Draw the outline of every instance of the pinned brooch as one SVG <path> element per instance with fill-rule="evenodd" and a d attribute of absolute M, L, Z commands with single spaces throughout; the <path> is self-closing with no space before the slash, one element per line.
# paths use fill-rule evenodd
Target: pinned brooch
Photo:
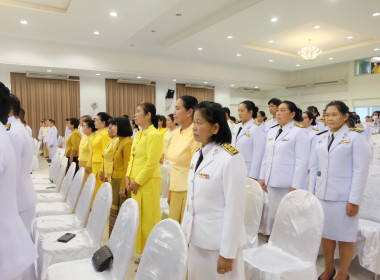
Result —
<path fill-rule="evenodd" d="M 280 141 L 289 141 L 289 138 L 284 138 Z"/>
<path fill-rule="evenodd" d="M 199 177 L 202 178 L 209 179 L 209 174 L 201 173 L 199 173 Z"/>
<path fill-rule="evenodd" d="M 249 137 L 250 137 L 250 132 L 248 131 L 244 134 Z"/>
<path fill-rule="evenodd" d="M 345 139 L 347 140 L 344 140 L 340 142 L 341 144 L 344 143 L 349 143 L 350 141 L 350 139 Z"/>
<path fill-rule="evenodd" d="M 273 138 L 268 138 L 268 142 L 269 141 L 273 140 Z"/>

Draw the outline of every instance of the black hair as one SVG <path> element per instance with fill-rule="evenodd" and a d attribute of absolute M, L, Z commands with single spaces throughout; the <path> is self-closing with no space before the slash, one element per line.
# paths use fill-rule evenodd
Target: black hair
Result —
<path fill-rule="evenodd" d="M 168 116 L 174 123 L 174 115 L 173 114 L 169 114 Z"/>
<path fill-rule="evenodd" d="M 166 117 L 161 115 L 158 117 L 158 120 L 163 122 L 162 125 L 163 128 L 166 128 Z"/>
<path fill-rule="evenodd" d="M 92 131 L 93 132 L 97 131 L 97 128 L 95 126 L 95 121 L 91 119 L 86 119 L 83 121 L 87 124 L 88 128 L 90 128 Z"/>
<path fill-rule="evenodd" d="M 225 115 L 224 111 L 221 105 L 218 103 L 204 101 L 199 103 L 195 111 L 199 111 L 204 119 L 211 124 L 219 123 L 219 129 L 217 134 L 211 136 L 211 141 L 219 144 L 226 143 L 231 143 L 232 136 Z"/>
<path fill-rule="evenodd" d="M 49 119 L 49 122 L 53 123 L 54 124 L 55 124 L 55 120 L 51 119 Z"/>
<path fill-rule="evenodd" d="M 76 118 L 69 118 L 69 123 L 74 126 L 75 129 L 77 129 L 79 125 L 79 120 Z"/>
<path fill-rule="evenodd" d="M 129 137 L 133 135 L 133 133 L 129 120 L 129 118 L 123 117 L 119 117 L 112 120 L 112 125 L 116 125 L 117 127 L 117 136 L 122 137 Z"/>
<path fill-rule="evenodd" d="M 355 115 L 351 112 L 347 113 L 349 114 L 349 116 L 346 121 L 346 125 L 350 128 L 355 128 L 356 119 Z"/>
<path fill-rule="evenodd" d="M 223 107 L 223 110 L 226 114 L 227 112 L 228 117 L 230 117 L 230 109 L 227 107 Z"/>
<path fill-rule="evenodd" d="M 25 119 L 25 110 L 22 108 L 20 108 L 20 112 L 19 117 L 22 121 L 23 120 Z"/>
<path fill-rule="evenodd" d="M 251 101 L 247 100 L 244 101 L 239 104 L 245 104 L 246 107 L 248 111 L 252 111 L 252 118 L 257 118 L 258 107 L 256 107 L 255 103 Z"/>
<path fill-rule="evenodd" d="M 374 115 L 372 114 L 377 113 L 380 118 L 380 111 L 375 111 L 371 114 Z"/>
<path fill-rule="evenodd" d="M 314 116 L 314 114 L 310 111 L 304 111 L 303 113 L 307 115 L 309 119 L 310 119 L 312 120 L 311 125 L 314 125 L 312 126 L 316 125 L 316 116 Z"/>
<path fill-rule="evenodd" d="M 183 101 L 183 105 L 186 109 L 188 112 L 188 110 L 193 109 L 193 115 L 196 108 L 198 104 L 198 100 L 193 96 L 189 96 L 185 95 L 186 96 L 182 96 L 178 99 L 181 99 Z"/>
<path fill-rule="evenodd" d="M 277 98 L 273 98 L 268 101 L 268 105 L 272 104 L 277 106 L 277 107 L 283 102 L 279 99 Z"/>
<path fill-rule="evenodd" d="M 321 116 L 320 115 L 320 114 L 317 107 L 315 106 L 309 106 L 308 108 L 307 106 L 307 111 L 309 111 L 314 114 L 315 113 L 316 113 L 315 117 Z"/>
<path fill-rule="evenodd" d="M 110 115 L 105 112 L 100 112 L 96 115 L 99 116 L 100 120 L 103 122 L 105 122 L 105 126 L 108 127 L 112 118 Z"/>
<path fill-rule="evenodd" d="M 122 116 L 126 118 L 129 119 L 129 115 L 125 114 L 125 115 Z"/>
<path fill-rule="evenodd" d="M 139 105 L 143 110 L 145 115 L 149 113 L 151 113 L 151 122 L 155 128 L 158 128 L 158 116 L 156 114 L 156 109 L 155 105 L 149 102 L 144 102 Z"/>
<path fill-rule="evenodd" d="M 232 116 L 230 116 L 230 119 L 235 123 L 236 122 L 236 118 Z"/>
<path fill-rule="evenodd" d="M 344 102 L 340 101 L 332 101 L 330 102 L 326 105 L 325 110 L 329 107 L 331 106 L 335 106 L 342 115 L 345 115 L 349 113 L 349 108 Z"/>
<path fill-rule="evenodd" d="M 290 101 L 282 101 L 281 104 L 283 103 L 286 104 L 290 112 L 295 112 L 295 115 L 293 119 L 294 120 L 298 122 L 302 122 L 303 121 L 302 114 L 302 110 L 297 107 L 296 104 Z"/>
<path fill-rule="evenodd" d="M 69 118 L 66 118 L 65 121 L 69 121 Z"/>
<path fill-rule="evenodd" d="M 21 108 L 20 100 L 19 99 L 16 95 L 12 94 L 10 94 L 10 104 L 12 112 L 14 116 L 19 117 Z"/>
<path fill-rule="evenodd" d="M 267 119 L 266 115 L 264 111 L 259 111 L 258 114 L 259 112 L 261 116 L 264 117 L 264 121 L 268 120 Z"/>
<path fill-rule="evenodd" d="M 6 124 L 8 120 L 8 116 L 11 108 L 10 91 L 8 87 L 6 87 L 1 81 L 0 84 L 0 119 L 1 123 Z"/>

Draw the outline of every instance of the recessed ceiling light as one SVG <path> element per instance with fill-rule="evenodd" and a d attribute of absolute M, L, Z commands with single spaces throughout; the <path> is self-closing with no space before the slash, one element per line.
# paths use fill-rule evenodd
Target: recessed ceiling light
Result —
<path fill-rule="evenodd" d="M 95 35 L 99 35 L 101 33 L 98 31 L 94 31 L 93 34 Z"/>
<path fill-rule="evenodd" d="M 204 48 L 200 47 L 199 46 L 198 51 L 202 51 L 203 49 Z"/>
<path fill-rule="evenodd" d="M 331 57 L 330 56 L 329 60 L 333 60 L 335 58 Z"/>
<path fill-rule="evenodd" d="M 273 62 L 273 60 L 271 59 L 269 60 L 267 61 L 269 62 Z"/>
<path fill-rule="evenodd" d="M 232 84 L 231 83 L 231 87 L 234 87 L 236 85 Z"/>
<path fill-rule="evenodd" d="M 238 57 L 240 57 L 242 55 L 239 53 L 235 55 Z"/>
<path fill-rule="evenodd" d="M 28 24 L 29 23 L 25 20 L 21 20 L 20 23 L 24 25 Z"/>
<path fill-rule="evenodd" d="M 100 76 L 100 73 L 96 73 L 96 76 Z"/>
<path fill-rule="evenodd" d="M 227 39 L 233 39 L 233 37 L 234 36 L 231 35 L 227 36 Z"/>
<path fill-rule="evenodd" d="M 320 29 L 321 26 L 317 25 L 316 26 L 315 24 L 314 29 Z"/>
<path fill-rule="evenodd" d="M 260 87 L 256 86 L 253 88 L 257 89 Z"/>
<path fill-rule="evenodd" d="M 375 48 L 374 51 L 379 51 L 380 49 L 380 48 Z"/>
<path fill-rule="evenodd" d="M 347 39 L 352 39 L 354 37 L 352 36 L 348 36 Z"/>
<path fill-rule="evenodd" d="M 141 76 L 137 76 L 137 79 L 141 79 L 142 77 Z"/>
<path fill-rule="evenodd" d="M 302 66 L 299 64 L 294 65 L 297 67 L 298 67 Z"/>
<path fill-rule="evenodd" d="M 52 70 L 48 69 L 47 72 L 52 72 Z"/>
<path fill-rule="evenodd" d="M 110 12 L 110 16 L 113 17 L 117 17 L 117 12 Z"/>
<path fill-rule="evenodd" d="M 270 44 L 275 42 L 273 41 L 275 40 L 269 40 L 268 43 L 270 43 Z"/>
<path fill-rule="evenodd" d="M 174 79 L 171 81 L 175 82 L 178 80 Z"/>
<path fill-rule="evenodd" d="M 206 82 L 205 80 L 204 84 L 208 84 L 207 80 Z"/>
<path fill-rule="evenodd" d="M 378 13 L 373 13 L 375 14 L 371 15 L 375 17 L 380 16 L 380 12 L 376 12 Z"/>
<path fill-rule="evenodd" d="M 175 15 L 179 17 L 183 15 L 181 13 L 177 13 L 177 14 Z"/>
<path fill-rule="evenodd" d="M 277 17 L 273 17 L 272 19 L 271 17 L 271 22 L 277 22 L 278 20 L 278 18 Z"/>

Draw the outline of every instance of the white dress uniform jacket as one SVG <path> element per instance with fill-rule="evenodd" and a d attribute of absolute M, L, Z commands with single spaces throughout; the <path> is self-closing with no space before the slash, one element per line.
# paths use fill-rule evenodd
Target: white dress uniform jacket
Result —
<path fill-rule="evenodd" d="M 371 157 L 370 164 L 375 166 L 379 166 L 380 168 L 380 133 L 379 133 L 372 135 L 372 136 L 370 140 L 371 152 Z"/>
<path fill-rule="evenodd" d="M 43 143 L 47 144 L 47 140 L 48 140 L 51 129 L 50 127 L 47 127 L 44 134 Z"/>
<path fill-rule="evenodd" d="M 17 169 L 14 149 L 11 143 L 14 139 L 11 140 L 2 123 L 0 123 L 0 211 L 0 280 L 11 280 L 23 273 L 34 262 L 37 257 L 37 252 L 32 240 L 18 214 L 16 194 L 17 189 L 16 185 Z"/>
<path fill-rule="evenodd" d="M 313 146 L 310 164 L 310 172 L 309 191 L 315 194 L 318 199 L 330 201 L 347 201 L 358 206 L 362 198 L 363 192 L 368 174 L 369 163 L 370 159 L 370 148 L 363 134 L 357 129 L 349 129 L 345 124 L 337 134 L 328 151 L 329 137 L 329 132 L 316 136 Z"/>
<path fill-rule="evenodd" d="M 239 152 L 233 155 L 220 145 L 211 143 L 201 149 L 204 158 L 195 172 L 195 167 L 200 154 L 198 150 L 193 156 L 188 177 L 188 189 L 187 202 L 182 225 L 184 231 L 187 237 L 188 242 L 200 248 L 208 250 L 217 250 L 223 258 L 236 259 L 238 249 L 244 245 L 245 241 L 244 218 L 246 181 L 247 175 L 243 157 Z M 225 144 L 230 151 L 237 151 L 230 145 Z"/>
<path fill-rule="evenodd" d="M 49 151 L 49 157 L 51 160 L 55 156 L 57 149 L 58 143 L 58 139 L 57 130 L 55 126 L 51 127 L 49 127 L 49 130 L 46 141 L 47 147 Z M 43 138 L 46 138 L 46 133 L 48 130 L 45 133 L 45 137 Z M 53 147 L 50 146 L 53 145 Z"/>
<path fill-rule="evenodd" d="M 247 174 L 249 178 L 259 179 L 261 165 L 265 149 L 266 141 L 266 133 L 263 127 L 258 123 L 251 119 L 243 125 L 242 123 L 237 124 L 232 134 L 232 144 L 240 153 L 244 158 L 247 170 Z M 238 136 L 237 135 L 240 128 L 242 128 Z"/>
<path fill-rule="evenodd" d="M 316 128 L 320 131 L 322 131 L 326 130 L 327 127 L 326 126 L 323 119 L 319 119 L 317 120 L 316 121 L 316 126 L 315 124 Z"/>
<path fill-rule="evenodd" d="M 266 184 L 268 187 L 279 188 L 285 188 L 306 189 L 305 182 L 308 171 L 308 167 L 310 151 L 310 140 L 306 129 L 298 126 L 292 121 L 282 128 L 283 130 L 281 134 L 275 139 L 280 126 L 278 125 L 269 130 L 267 137 L 267 141 L 265 153 L 262 164 L 260 175 L 260 179 L 265 179 Z"/>
<path fill-rule="evenodd" d="M 65 131 L 65 136 L 64 136 L 66 140 L 71 134 L 73 132 L 66 126 Z"/>
<path fill-rule="evenodd" d="M 320 132 L 316 127 L 310 126 L 306 128 L 309 135 L 310 143 L 312 143 L 312 141 L 316 134 Z"/>
<path fill-rule="evenodd" d="M 265 131 L 267 132 L 274 126 L 278 124 L 277 119 L 270 118 L 268 119 L 262 124 Z"/>
<path fill-rule="evenodd" d="M 40 141 L 42 141 L 42 131 L 44 127 L 42 126 L 40 126 L 40 127 L 37 139 Z"/>

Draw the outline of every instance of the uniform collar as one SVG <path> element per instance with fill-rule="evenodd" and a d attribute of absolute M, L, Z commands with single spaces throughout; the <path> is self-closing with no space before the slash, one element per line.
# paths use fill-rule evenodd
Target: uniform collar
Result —
<path fill-rule="evenodd" d="M 329 136 L 331 139 L 332 135 L 333 134 L 334 134 L 334 138 L 336 138 L 338 135 L 343 129 L 346 125 L 343 125 L 338 131 L 334 132 L 329 131 Z"/>
<path fill-rule="evenodd" d="M 251 119 L 244 124 L 244 126 L 242 123 L 242 128 L 245 128 L 251 126 L 254 120 L 253 119 L 252 117 Z"/>
<path fill-rule="evenodd" d="M 17 119 L 13 116 L 12 116 L 8 118 L 8 123 L 12 123 L 10 124 L 15 123 L 21 123 L 21 120 L 19 119 Z"/>
<path fill-rule="evenodd" d="M 291 121 L 285 125 L 283 127 L 279 126 L 282 130 L 285 130 L 290 128 L 294 126 L 294 120 Z"/>
<path fill-rule="evenodd" d="M 205 146 L 200 149 L 202 152 L 203 157 L 204 157 L 211 151 L 215 144 L 214 142 L 211 142 L 209 143 Z"/>

